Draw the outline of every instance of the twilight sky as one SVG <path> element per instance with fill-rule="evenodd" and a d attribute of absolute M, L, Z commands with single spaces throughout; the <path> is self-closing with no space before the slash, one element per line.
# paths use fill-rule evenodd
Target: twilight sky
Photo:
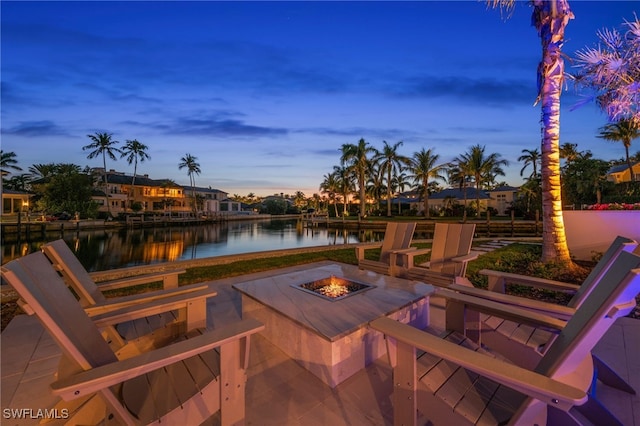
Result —
<path fill-rule="evenodd" d="M 530 22 L 531 9 L 522 1 L 509 19 L 503 19 L 499 10 L 487 9 L 483 1 L 345 2 L 216 2 L 127 2 L 17 2 L 1 1 L 1 109 L 2 150 L 15 152 L 25 173 L 31 164 L 68 163 L 101 168 L 102 158 L 89 160 L 82 147 L 91 142 L 86 134 L 107 131 L 119 142 L 134 138 L 147 145 L 151 159 L 139 165 L 138 172 L 155 179 L 170 178 L 183 185 L 190 184 L 186 169 L 178 170 L 179 159 L 188 153 L 196 157 L 203 173 L 196 177 L 196 186 L 207 186 L 242 195 L 304 192 L 308 197 L 317 192 L 323 176 L 339 163 L 341 145 L 364 139 L 377 148 L 402 140 L 401 154 L 409 156 L 422 148 L 434 148 L 444 163 L 479 143 L 511 162 L 503 181 L 520 186 L 520 150 L 540 148 L 540 106 L 532 106 L 536 96 L 536 68 L 541 55 L 540 40 Z M 564 51 L 570 58 L 576 50 L 597 44 L 596 30 L 616 27 L 640 13 L 640 1 L 587 1 L 571 0 L 575 19 L 568 24 Z M 606 160 L 624 157 L 623 145 L 596 139 L 597 129 L 606 123 L 606 117 L 592 104 L 570 112 L 578 97 L 570 85 L 563 96 L 560 143 L 577 143 L 580 150 L 591 150 L 595 156 Z M 122 159 L 107 162 L 107 168 L 133 174 L 133 166 Z"/>

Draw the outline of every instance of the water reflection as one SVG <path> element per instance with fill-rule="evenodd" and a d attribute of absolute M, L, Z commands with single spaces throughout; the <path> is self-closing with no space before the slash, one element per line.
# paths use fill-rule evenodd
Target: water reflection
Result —
<path fill-rule="evenodd" d="M 94 271 L 180 260 L 185 260 L 241 253 L 303 247 L 377 241 L 383 239 L 383 232 L 367 230 L 340 230 L 303 227 L 301 221 L 291 220 L 261 220 L 253 221 L 178 227 L 168 227 L 90 231 L 70 231 L 51 233 L 28 242 L 2 243 L 2 264 L 37 250 L 46 242 L 62 238 L 69 244 L 87 270 Z"/>

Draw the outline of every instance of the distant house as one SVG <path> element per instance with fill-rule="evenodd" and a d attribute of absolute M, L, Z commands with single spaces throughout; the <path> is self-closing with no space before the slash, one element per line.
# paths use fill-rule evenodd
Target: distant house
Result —
<path fill-rule="evenodd" d="M 618 183 L 627 182 L 631 182 L 631 174 L 628 166 L 625 162 L 625 164 L 617 165 L 610 168 L 607 173 L 607 180 L 617 184 Z M 640 181 L 640 162 L 632 163 L 632 168 L 636 182 Z"/>
<path fill-rule="evenodd" d="M 480 206 L 482 212 L 489 207 L 496 209 L 499 215 L 505 215 L 512 202 L 516 199 L 519 188 L 510 186 L 503 186 L 490 190 L 480 190 L 476 198 L 476 187 L 466 187 L 466 205 L 473 203 L 479 198 Z M 429 208 L 439 211 L 450 208 L 452 204 L 465 205 L 465 196 L 464 191 L 460 188 L 449 188 L 429 195 Z M 400 202 L 409 204 L 411 208 L 421 212 L 423 211 L 424 203 L 420 195 L 416 191 L 404 193 L 398 198 L 402 201 Z"/>
<path fill-rule="evenodd" d="M 25 192 L 12 190 L 3 188 L 1 200 L 2 208 L 1 210 L 2 216 L 17 216 L 21 212 L 27 212 L 30 204 L 30 198 L 32 194 Z"/>
<path fill-rule="evenodd" d="M 169 212 L 191 211 L 188 198 L 185 198 L 183 187 L 165 179 L 156 180 L 144 175 L 136 176 L 134 185 L 132 187 L 133 176 L 111 170 L 107 174 L 106 194 L 109 201 L 109 208 L 112 214 L 132 212 L 131 206 L 137 202 L 142 208 L 141 212 L 154 212 L 158 213 Z M 97 192 L 91 197 L 99 206 L 99 211 L 106 212 L 105 195 L 102 173 L 102 169 L 95 169 L 97 177 L 96 186 Z"/>
<path fill-rule="evenodd" d="M 192 187 L 180 185 L 168 179 L 152 179 L 147 175 L 136 175 L 134 184 L 132 187 L 133 176 L 111 169 L 107 174 L 107 182 L 106 193 L 108 197 L 111 214 L 128 213 L 133 212 L 132 206 L 137 203 L 142 207 L 142 212 L 161 214 L 192 214 Z M 240 203 L 228 200 L 228 193 L 209 187 L 194 187 L 195 193 L 200 205 L 200 213 L 208 215 L 222 211 L 240 211 Z M 104 185 L 102 183 L 102 169 L 95 169 L 97 178 L 95 191 L 92 198 L 100 206 L 99 211 L 106 212 Z"/>
<path fill-rule="evenodd" d="M 487 205 L 496 209 L 499 215 L 506 215 L 509 208 L 516 199 L 519 188 L 510 186 L 500 186 L 490 190 L 485 190 L 490 199 Z"/>

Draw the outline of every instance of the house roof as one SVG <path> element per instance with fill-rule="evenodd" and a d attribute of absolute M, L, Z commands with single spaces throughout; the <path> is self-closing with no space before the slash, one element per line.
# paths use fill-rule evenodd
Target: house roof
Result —
<path fill-rule="evenodd" d="M 617 173 L 625 171 L 629 168 L 627 164 L 621 164 L 619 165 L 613 166 L 609 169 L 607 173 L 610 174 Z M 637 162 L 632 164 L 632 167 L 634 167 L 639 164 L 640 164 L 640 162 Z"/>
<path fill-rule="evenodd" d="M 136 186 L 160 187 L 166 184 L 170 180 L 166 179 L 151 179 L 147 177 L 143 176 L 136 175 L 135 182 Z M 132 181 L 133 177 L 132 175 L 125 175 L 121 173 L 107 173 L 107 182 L 115 184 L 130 185 Z M 184 186 L 177 184 L 169 184 L 169 187 L 180 188 Z"/>
<path fill-rule="evenodd" d="M 197 187 L 196 185 L 195 190 L 196 192 L 205 193 L 219 193 L 226 194 L 225 192 L 217 189 L 208 187 L 209 188 L 201 187 Z M 189 189 L 190 191 L 191 187 L 189 186 L 183 186 L 184 189 Z"/>
<path fill-rule="evenodd" d="M 33 194 L 28 192 L 22 191 L 18 191 L 10 189 L 3 188 L 2 191 L 3 194 L 18 195 L 33 195 Z"/>
<path fill-rule="evenodd" d="M 429 199 L 435 200 L 436 199 L 443 199 L 449 197 L 453 197 L 457 199 L 464 199 L 464 194 L 462 190 L 458 188 L 449 188 L 433 194 L 429 194 Z M 476 198 L 476 189 L 472 187 L 468 187 L 466 190 L 466 196 L 469 200 L 478 198 L 481 199 L 488 199 L 492 198 L 483 190 L 480 190 L 478 194 L 480 196 Z"/>

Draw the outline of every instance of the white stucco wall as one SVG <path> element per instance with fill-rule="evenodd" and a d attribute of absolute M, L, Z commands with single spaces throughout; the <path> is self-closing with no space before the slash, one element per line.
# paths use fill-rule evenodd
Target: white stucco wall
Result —
<path fill-rule="evenodd" d="M 592 210 L 582 211 L 564 211 L 563 214 L 568 247 L 572 256 L 579 260 L 591 260 L 594 252 L 604 253 L 617 235 L 634 239 L 640 243 L 640 210 L 629 210 L 625 211 L 609 210 L 596 211 Z"/>

